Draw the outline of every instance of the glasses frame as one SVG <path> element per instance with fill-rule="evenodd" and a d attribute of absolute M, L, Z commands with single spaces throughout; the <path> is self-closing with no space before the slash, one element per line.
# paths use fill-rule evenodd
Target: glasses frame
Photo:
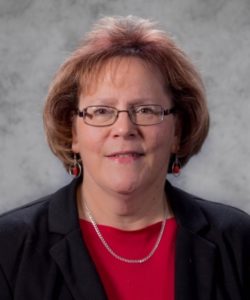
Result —
<path fill-rule="evenodd" d="M 117 120 L 121 112 L 127 112 L 128 115 L 130 120 L 134 125 L 143 126 L 150 126 L 159 124 L 164 120 L 164 116 L 167 116 L 171 114 L 175 114 L 176 112 L 176 107 L 172 107 L 168 109 L 164 109 L 161 105 L 153 104 L 147 104 L 143 105 L 136 105 L 131 108 L 132 109 L 124 110 L 119 110 L 116 108 L 111 106 L 103 105 L 93 105 L 85 107 L 82 111 L 78 109 L 76 113 L 79 117 L 83 118 L 84 123 L 90 126 L 97 127 L 105 127 L 112 126 Z M 112 123 L 104 125 L 95 125 L 91 124 L 86 121 L 87 109 L 91 107 L 103 107 L 115 109 L 113 110 L 116 111 L 116 115 L 113 122 Z M 160 115 L 161 113 L 161 118 L 158 123 L 148 124 L 139 124 L 133 120 L 132 111 L 133 108 L 140 107 L 146 107 L 148 106 L 156 106 L 161 108 Z"/>

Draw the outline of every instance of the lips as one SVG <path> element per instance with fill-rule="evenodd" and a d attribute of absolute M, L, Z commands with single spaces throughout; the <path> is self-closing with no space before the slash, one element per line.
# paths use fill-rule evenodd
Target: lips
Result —
<path fill-rule="evenodd" d="M 143 152 L 133 151 L 124 151 L 120 152 L 115 152 L 108 155 L 106 156 L 109 157 L 125 157 L 132 156 L 136 157 L 143 156 L 144 154 Z"/>
<path fill-rule="evenodd" d="M 106 156 L 110 159 L 120 163 L 130 163 L 135 161 L 139 159 L 143 156 L 146 155 L 142 152 L 136 151 L 123 151 L 121 152 L 115 152 L 108 155 Z"/>

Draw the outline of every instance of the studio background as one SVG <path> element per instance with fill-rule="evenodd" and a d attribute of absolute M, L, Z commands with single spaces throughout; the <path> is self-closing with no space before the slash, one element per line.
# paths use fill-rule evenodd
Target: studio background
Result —
<path fill-rule="evenodd" d="M 143 0 L 105 0 L 0 0 L 0 179 L 0 213 L 38 198 L 54 191 L 71 180 L 56 157 L 50 151 L 45 140 L 42 121 L 42 111 L 49 84 L 55 72 L 70 52 L 75 49 L 84 34 L 98 18 L 107 15 L 125 15 L 132 14 L 158 21 L 163 29 L 171 33 L 175 38 L 177 43 L 187 52 L 202 74 L 205 83 L 211 119 L 211 125 L 208 138 L 199 155 L 194 156 L 178 178 L 168 177 L 174 184 L 194 194 L 211 200 L 231 204 L 250 213 L 250 100 L 250 0 L 163 0 L 159 1 Z"/>

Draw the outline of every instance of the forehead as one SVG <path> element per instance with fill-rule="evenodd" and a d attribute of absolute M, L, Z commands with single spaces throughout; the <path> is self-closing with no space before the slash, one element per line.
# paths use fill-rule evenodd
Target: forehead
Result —
<path fill-rule="evenodd" d="M 104 82 L 109 82 L 116 86 L 123 85 L 127 82 L 127 74 L 131 79 L 131 75 L 136 80 L 142 77 L 152 77 L 148 79 L 150 80 L 153 76 L 154 81 L 158 81 L 164 88 L 165 84 L 162 74 L 159 69 L 154 65 L 140 58 L 136 57 L 127 57 L 117 56 L 96 64 L 87 72 L 83 72 L 80 82 L 80 95 L 89 95 L 93 94 L 97 90 L 98 86 Z M 133 76 L 135 71 L 139 77 Z"/>

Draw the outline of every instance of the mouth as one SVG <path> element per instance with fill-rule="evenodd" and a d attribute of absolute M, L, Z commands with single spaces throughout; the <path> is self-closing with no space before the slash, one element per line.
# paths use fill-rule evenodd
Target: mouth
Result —
<path fill-rule="evenodd" d="M 143 152 L 135 151 L 123 151 L 119 152 L 115 152 L 108 155 L 106 156 L 109 157 L 125 157 L 132 156 L 137 157 L 144 156 L 144 153 Z"/>
<path fill-rule="evenodd" d="M 142 152 L 132 151 L 121 151 L 123 152 L 118 152 L 112 153 L 106 156 L 110 159 L 120 163 L 127 164 L 125 163 L 130 163 L 136 161 L 146 155 Z"/>

